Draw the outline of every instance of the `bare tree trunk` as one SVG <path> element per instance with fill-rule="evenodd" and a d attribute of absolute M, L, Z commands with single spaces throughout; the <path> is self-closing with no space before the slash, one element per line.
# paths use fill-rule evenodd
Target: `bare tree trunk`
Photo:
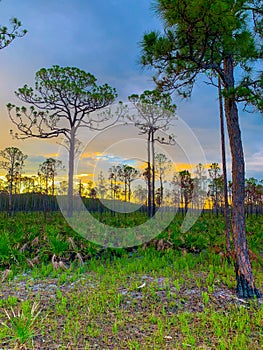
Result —
<path fill-rule="evenodd" d="M 159 176 L 160 184 L 160 201 L 162 204 L 163 200 L 164 189 L 163 186 L 163 181 L 161 173 L 160 174 L 160 178 Z"/>
<path fill-rule="evenodd" d="M 75 130 L 73 127 L 71 130 L 71 134 L 69 148 L 69 160 L 68 179 L 68 199 L 67 197 L 68 202 L 68 206 L 67 213 L 68 217 L 72 217 L 73 211 L 73 185 L 74 167 L 75 147 Z"/>
<path fill-rule="evenodd" d="M 127 180 L 125 177 L 124 182 L 124 200 L 126 203 L 127 199 Z"/>
<path fill-rule="evenodd" d="M 43 205 L 43 209 L 44 221 L 46 222 L 47 217 L 47 213 L 46 198 L 47 197 L 46 193 L 43 193 L 42 195 Z"/>
<path fill-rule="evenodd" d="M 188 211 L 189 198 L 188 197 L 187 189 L 185 190 L 184 191 L 184 203 L 185 201 L 184 209 L 185 207 L 184 211 L 185 209 L 184 215 L 186 215 Z"/>
<path fill-rule="evenodd" d="M 128 200 L 130 203 L 131 199 L 131 181 L 128 181 Z"/>
<path fill-rule="evenodd" d="M 223 175 L 224 197 L 224 213 L 226 229 L 225 231 L 226 243 L 226 255 L 228 262 L 229 264 L 231 260 L 231 255 L 230 234 L 231 230 L 230 225 L 229 209 L 228 194 L 227 175 L 226 164 L 225 138 L 224 123 L 223 102 L 221 91 L 221 81 L 219 76 L 218 81 L 218 87 L 219 103 L 220 125 L 221 142 L 222 162 Z"/>
<path fill-rule="evenodd" d="M 219 205 L 218 200 L 218 186 L 216 183 L 215 188 L 216 188 L 215 193 L 215 206 L 216 216 L 218 219 L 218 205 L 219 207 L 218 203 Z"/>
<path fill-rule="evenodd" d="M 152 217 L 154 216 L 156 211 L 155 196 L 155 156 L 154 139 L 154 133 L 152 130 L 151 135 L 152 157 L 152 211 L 151 215 Z"/>
<path fill-rule="evenodd" d="M 54 196 L 55 190 L 55 176 L 56 175 L 52 174 L 52 196 Z"/>
<path fill-rule="evenodd" d="M 113 199 L 114 191 L 113 186 L 113 182 L 112 177 L 110 183 L 111 195 L 111 199 Z"/>
<path fill-rule="evenodd" d="M 244 201 L 245 197 L 245 167 L 242 143 L 238 117 L 238 112 L 235 100 L 231 95 L 225 97 L 225 112 L 230 143 L 232 159 L 232 180 L 233 184 L 232 191 L 233 204 L 232 215 L 232 226 L 234 250 L 234 257 L 237 286 L 237 292 L 238 296 L 244 298 L 261 296 L 260 292 L 256 288 L 249 256 L 249 252 L 246 238 Z M 225 84 L 226 92 L 231 94 L 234 87 L 233 60 L 231 56 L 224 59 L 224 71 L 227 81 Z"/>
<path fill-rule="evenodd" d="M 9 215 L 11 215 L 13 207 L 13 176 L 11 173 L 10 180 L 9 189 L 8 204 L 8 209 Z"/>
<path fill-rule="evenodd" d="M 151 161 L 150 152 L 151 138 L 151 134 L 149 131 L 148 135 L 147 150 L 147 183 L 148 195 L 147 212 L 147 216 L 150 217 L 151 217 L 152 209 L 152 198 L 151 179 Z"/>
<path fill-rule="evenodd" d="M 115 173 L 114 178 L 114 200 L 116 199 L 117 195 L 117 176 Z M 114 201 L 114 206 L 115 206 L 115 202 Z"/>
<path fill-rule="evenodd" d="M 48 192 L 48 174 L 46 174 L 45 177 L 45 193 L 47 196 Z"/>

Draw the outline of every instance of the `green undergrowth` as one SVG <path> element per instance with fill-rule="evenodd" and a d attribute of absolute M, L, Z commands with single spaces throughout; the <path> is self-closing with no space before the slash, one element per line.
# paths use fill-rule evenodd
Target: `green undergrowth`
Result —
<path fill-rule="evenodd" d="M 67 266 L 73 264 L 81 264 L 95 257 L 104 259 L 122 256 L 131 255 L 134 251 L 138 252 L 147 246 L 153 246 L 160 251 L 170 249 L 183 252 L 191 252 L 196 254 L 214 252 L 223 255 L 225 247 L 224 228 L 224 220 L 222 216 L 217 218 L 210 215 L 201 216 L 189 231 L 181 233 L 181 226 L 183 219 L 181 215 L 177 215 L 171 223 L 159 236 L 139 247 L 134 247 L 127 249 L 104 248 L 85 239 L 71 228 L 59 212 L 49 213 L 45 220 L 42 213 L 18 213 L 10 218 L 6 213 L 0 213 L 0 270 L 10 269 L 15 272 L 34 268 L 36 266 L 48 265 L 52 260 L 61 261 Z M 263 216 L 247 218 L 247 235 L 249 246 L 255 261 L 262 263 L 263 231 Z M 127 227 L 142 224 L 145 219 L 145 214 L 138 213 L 112 216 L 107 213 L 101 219 L 106 225 L 114 227 L 118 226 Z"/>
<path fill-rule="evenodd" d="M 3 214 L 0 223 L 1 232 L 0 239 L 1 284 L 0 295 L 0 349 L 39 349 L 43 350 L 62 349 L 181 349 L 263 349 L 263 305 L 261 300 L 241 300 L 236 297 L 234 267 L 228 264 L 224 256 L 224 222 L 222 217 L 217 218 L 208 216 L 200 217 L 194 226 L 187 232 L 182 235 L 180 228 L 182 217 L 178 216 L 162 234 L 151 242 L 132 249 L 115 249 L 103 248 L 89 242 L 74 232 L 66 223 L 63 217 L 57 213 L 49 214 L 45 222 L 42 214 L 20 213 L 13 217 L 9 217 Z M 263 223 L 262 217 L 258 216 L 247 220 L 247 234 L 252 256 L 253 270 L 258 288 L 263 291 L 263 277 L 261 253 L 263 235 L 262 231 Z M 108 217 L 112 221 L 121 219 Z M 136 217 L 131 218 L 136 223 Z"/>

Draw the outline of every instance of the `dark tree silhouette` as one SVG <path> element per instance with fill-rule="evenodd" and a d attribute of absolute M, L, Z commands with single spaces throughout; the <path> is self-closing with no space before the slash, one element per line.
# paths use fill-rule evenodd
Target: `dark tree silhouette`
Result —
<path fill-rule="evenodd" d="M 15 182 L 19 177 L 21 174 L 22 169 L 24 165 L 24 161 L 27 159 L 27 155 L 24 155 L 22 151 L 19 149 L 15 147 L 8 147 L 1 151 L 0 150 L 0 155 L 4 160 L 0 162 L 0 168 L 7 170 L 7 174 L 6 177 L 8 181 L 9 187 L 9 213 L 11 213 L 13 208 L 13 193 Z"/>
<path fill-rule="evenodd" d="M 189 205 L 192 199 L 193 192 L 194 188 L 194 182 L 189 171 L 187 170 L 183 170 L 178 173 L 178 177 L 181 190 L 181 202 L 184 208 L 184 213 L 186 214 L 188 210 Z"/>
<path fill-rule="evenodd" d="M 118 174 L 120 181 L 122 181 L 124 184 L 124 200 L 127 201 L 127 198 L 129 202 L 131 198 L 131 183 L 138 177 L 139 173 L 140 172 L 133 167 L 126 164 L 122 164 L 124 165 L 119 166 L 118 170 Z"/>
<path fill-rule="evenodd" d="M 145 134 L 147 137 L 147 170 L 146 175 L 148 187 L 148 201 L 147 206 L 148 212 L 148 216 L 151 217 L 155 214 L 155 143 L 156 141 L 163 144 L 174 144 L 174 139 L 173 135 L 169 135 L 166 139 L 161 133 L 169 130 L 170 125 L 172 120 L 175 119 L 174 112 L 175 114 L 176 106 L 172 102 L 170 94 L 160 92 L 159 90 L 150 91 L 146 90 L 140 96 L 136 94 L 129 96 L 129 101 L 134 105 L 137 115 L 127 116 L 128 119 L 133 122 L 136 127 L 140 130 L 140 134 Z"/>
<path fill-rule="evenodd" d="M 168 159 L 165 154 L 159 153 L 155 155 L 156 172 L 159 178 L 160 184 L 159 198 L 160 204 L 162 203 L 164 194 L 164 189 L 165 173 L 170 170 L 172 165 L 171 160 Z"/>
<path fill-rule="evenodd" d="M 67 141 L 67 145 L 69 152 L 68 181 L 68 216 L 72 216 L 73 210 L 73 187 L 74 159 L 76 150 L 77 140 L 76 136 L 79 129 L 85 127 L 91 129 L 96 129 L 98 124 L 112 117 L 111 113 L 103 113 L 98 116 L 93 116 L 92 112 L 99 110 L 111 104 L 117 96 L 115 90 L 106 84 L 101 86 L 96 84 L 96 79 L 93 75 L 75 67 L 64 67 L 54 66 L 48 69 L 42 68 L 36 73 L 35 82 L 35 89 L 26 85 L 15 92 L 17 97 L 22 101 L 30 105 L 29 110 L 25 107 L 17 107 L 11 103 L 7 105 L 8 110 L 11 121 L 15 124 L 19 132 L 14 134 L 17 138 L 28 138 L 32 137 L 41 138 L 52 138 L 60 135 L 64 135 Z"/>
<path fill-rule="evenodd" d="M 210 178 L 209 190 L 209 194 L 212 199 L 213 209 L 215 209 L 216 215 L 218 217 L 218 213 L 220 204 L 222 198 L 223 184 L 223 177 L 221 173 L 221 170 L 218 163 L 212 163 L 209 168 L 208 170 Z"/>
<path fill-rule="evenodd" d="M 101 170 L 98 176 L 97 185 L 97 192 L 100 198 L 103 199 L 104 199 L 105 196 L 107 192 L 107 187 L 106 180 L 104 176 L 102 171 Z"/>
<path fill-rule="evenodd" d="M 40 178 L 44 181 L 45 190 L 45 194 L 49 194 L 54 195 L 55 193 L 55 177 L 57 174 L 57 170 L 59 169 L 63 169 L 62 161 L 54 159 L 55 158 L 47 158 L 41 165 L 40 163 L 38 174 Z M 51 187 L 50 189 L 49 182 L 51 182 Z"/>

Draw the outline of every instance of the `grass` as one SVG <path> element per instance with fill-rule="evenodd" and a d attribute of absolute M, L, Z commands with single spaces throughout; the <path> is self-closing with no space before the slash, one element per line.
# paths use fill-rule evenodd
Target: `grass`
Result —
<path fill-rule="evenodd" d="M 9 312 L 5 308 L 5 315 L 7 320 L 1 323 L 6 330 L 6 336 L 7 342 L 13 346 L 14 348 L 23 346 L 25 348 L 33 346 L 33 339 L 37 336 L 38 332 L 36 328 L 36 321 L 40 314 L 40 311 L 38 311 L 38 304 L 34 302 L 31 307 L 29 301 L 24 301 L 26 302 L 21 303 L 19 308 L 16 312 L 11 305 L 11 311 Z"/>
<path fill-rule="evenodd" d="M 223 237 L 224 227 L 222 218 L 202 217 L 190 231 L 183 235 L 178 230 L 180 219 L 174 221 L 158 239 L 164 242 L 169 239 L 173 246 L 163 245 L 163 249 L 157 250 L 155 243 L 131 251 L 108 249 L 104 250 L 86 241 L 74 233 L 66 224 L 60 214 L 50 215 L 46 221 L 38 214 L 20 214 L 14 218 L 6 218 L 0 221 L 2 242 L 0 259 L 2 272 L 0 277 L 3 281 L 0 291 L 0 349 L 47 349 L 104 349 L 263 349 L 263 305 L 261 300 L 240 300 L 235 295 L 235 279 L 233 266 L 229 266 L 218 251 L 223 251 Z M 263 274 L 261 265 L 262 229 L 262 216 L 247 222 L 248 240 L 254 254 L 252 262 L 257 285 L 262 292 L 263 286 Z M 55 254 L 57 262 L 61 261 L 65 264 L 55 268 L 52 258 Z"/>

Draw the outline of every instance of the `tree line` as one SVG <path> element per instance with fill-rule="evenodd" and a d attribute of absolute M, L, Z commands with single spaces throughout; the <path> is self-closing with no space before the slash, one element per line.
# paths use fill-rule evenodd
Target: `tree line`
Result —
<path fill-rule="evenodd" d="M 91 180 L 87 181 L 75 180 L 73 188 L 73 195 L 79 195 L 83 198 L 117 200 L 125 202 L 135 202 L 144 205 L 148 213 L 152 211 L 153 202 L 155 209 L 162 205 L 179 207 L 182 213 L 186 214 L 188 208 L 209 210 L 216 214 L 222 213 L 225 207 L 224 188 L 224 178 L 218 163 L 213 163 L 208 166 L 197 164 L 192 174 L 189 170 L 173 171 L 173 163 L 165 154 L 159 153 L 154 156 L 154 166 L 155 176 L 154 181 L 151 161 L 142 171 L 128 164 L 114 165 L 109 168 L 107 174 L 100 171 L 95 182 Z M 10 212 L 19 209 L 19 194 L 36 194 L 48 196 L 66 195 L 68 190 L 68 182 L 64 179 L 60 181 L 55 181 L 59 170 L 64 170 L 64 166 L 59 159 L 49 158 L 39 164 L 37 175 L 23 175 L 23 170 L 27 156 L 19 149 L 15 147 L 8 147 L 0 151 L 0 168 L 6 171 L 5 179 L 0 180 L 0 193 L 3 198 L 8 197 L 8 206 L 2 204 L 1 208 Z M 263 181 L 252 177 L 245 180 L 245 202 L 247 215 L 263 213 Z M 231 207 L 232 199 L 232 184 L 231 180 L 228 184 L 228 199 Z M 58 210 L 58 206 L 54 204 L 49 207 L 53 210 Z M 144 184 L 132 185 L 142 179 Z M 35 203 L 34 206 L 40 209 L 41 205 Z M 149 190 L 149 179 L 152 185 Z M 12 200 L 15 194 L 16 200 Z M 152 191 L 149 196 L 148 190 Z M 33 202 L 27 201 L 28 205 Z M 26 209 L 31 210 L 30 206 Z M 21 207 L 25 209 L 25 205 Z"/>

